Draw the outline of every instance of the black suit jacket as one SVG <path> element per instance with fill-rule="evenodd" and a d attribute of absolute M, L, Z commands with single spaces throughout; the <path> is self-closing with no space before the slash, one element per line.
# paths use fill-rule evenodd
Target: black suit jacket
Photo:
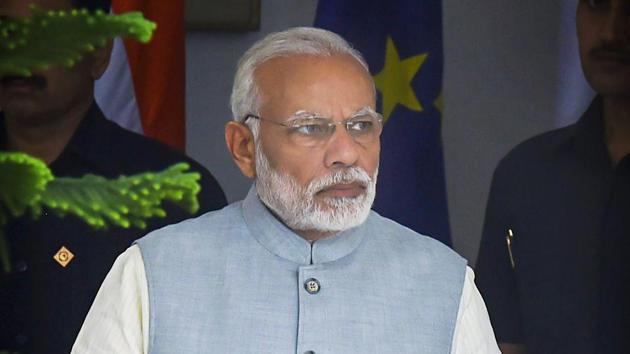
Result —
<path fill-rule="evenodd" d="M 60 218 L 46 212 L 35 222 L 28 215 L 9 222 L 7 233 L 11 251 L 13 272 L 2 279 L 0 291 L 0 348 L 11 348 L 26 353 L 69 353 L 72 345 L 102 281 L 118 255 L 131 245 L 134 240 L 157 228 L 194 216 L 173 205 L 166 205 L 167 217 L 150 219 L 147 229 L 110 227 L 106 230 L 94 230 L 78 218 L 71 216 Z M 99 108 L 94 104 L 62 153 L 50 166 L 56 177 L 79 177 L 89 173 L 112 178 L 149 171 L 159 171 L 179 162 L 189 162 L 192 170 L 201 173 L 200 185 L 202 189 L 198 196 L 200 204 L 199 214 L 222 207 L 227 204 L 224 194 L 217 182 L 205 168 L 181 153 L 161 143 L 124 129 L 105 118 Z M 64 268 L 52 258 L 64 246 L 74 254 L 74 259 Z M 0 146 L 4 150 L 6 135 L 4 131 L 0 130 Z M 0 116 L 0 129 L 5 128 Z"/>
<path fill-rule="evenodd" d="M 494 175 L 488 202 L 476 273 L 478 287 L 486 303 L 498 342 L 525 343 L 531 353 L 598 353 L 608 333 L 602 333 L 602 306 L 606 309 L 608 297 L 600 294 L 602 260 L 611 255 L 607 245 L 612 237 L 606 225 L 606 218 L 611 209 L 610 198 L 618 190 L 617 171 L 611 163 L 604 140 L 602 99 L 598 97 L 592 103 L 584 115 L 576 124 L 537 136 L 517 146 L 499 164 Z M 513 230 L 512 251 L 515 267 L 511 265 L 506 239 L 509 229 Z M 630 228 L 623 231 L 630 238 Z M 626 178 L 621 183 L 630 183 Z"/>

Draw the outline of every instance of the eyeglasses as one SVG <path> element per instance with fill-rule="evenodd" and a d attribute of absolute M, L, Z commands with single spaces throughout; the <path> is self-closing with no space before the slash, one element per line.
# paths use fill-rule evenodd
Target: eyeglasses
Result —
<path fill-rule="evenodd" d="M 253 114 L 246 115 L 242 121 L 244 123 L 250 118 L 268 122 L 288 128 L 289 137 L 291 141 L 297 145 L 305 147 L 315 147 L 323 144 L 328 141 L 335 131 L 337 125 L 343 125 L 348 133 L 356 143 L 363 145 L 368 145 L 378 140 L 382 131 L 383 125 L 383 119 L 382 115 L 370 109 L 363 109 L 349 118 L 339 122 L 335 122 L 331 119 L 316 116 L 312 114 L 298 114 L 293 116 L 284 122 L 278 122 L 271 120 L 262 118 Z"/>

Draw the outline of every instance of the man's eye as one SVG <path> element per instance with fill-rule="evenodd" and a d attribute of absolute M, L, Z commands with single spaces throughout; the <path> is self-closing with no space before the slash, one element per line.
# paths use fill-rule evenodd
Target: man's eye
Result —
<path fill-rule="evenodd" d="M 311 123 L 307 124 L 301 124 L 294 127 L 294 131 L 301 134 L 306 135 L 312 136 L 325 135 L 327 132 L 327 126 L 326 124 L 314 123 Z"/>
<path fill-rule="evenodd" d="M 601 8 L 603 6 L 610 1 L 608 0 L 584 0 L 590 8 L 595 9 Z"/>
<path fill-rule="evenodd" d="M 355 132 L 366 132 L 370 131 L 373 127 L 374 123 L 370 120 L 359 120 L 355 121 L 352 121 L 350 125 L 350 129 Z"/>

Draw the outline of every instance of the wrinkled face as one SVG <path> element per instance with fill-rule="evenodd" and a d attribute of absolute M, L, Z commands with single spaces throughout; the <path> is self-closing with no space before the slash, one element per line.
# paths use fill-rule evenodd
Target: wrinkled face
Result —
<path fill-rule="evenodd" d="M 300 230 L 340 231 L 357 225 L 364 221 L 373 202 L 380 148 L 379 140 L 366 144 L 357 143 L 342 125 L 337 125 L 333 134 L 317 146 L 303 146 L 296 143 L 289 128 L 271 122 L 282 123 L 299 112 L 307 112 L 339 122 L 366 108 L 375 109 L 375 99 L 371 77 L 355 59 L 346 55 L 319 57 L 304 55 L 294 55 L 287 57 L 274 58 L 261 65 L 256 72 L 256 79 L 261 96 L 260 117 L 260 139 L 257 145 L 256 162 L 259 196 L 289 227 Z"/>
<path fill-rule="evenodd" d="M 78 105 L 85 104 L 91 102 L 93 93 L 93 81 L 103 73 L 94 66 L 91 56 L 87 56 L 83 60 L 71 68 L 59 66 L 52 66 L 47 70 L 35 73 L 30 77 L 24 77 L 8 75 L 0 77 L 0 106 L 7 116 L 27 124 L 50 124 L 52 120 L 58 119 Z M 72 9 L 71 0 L 0 0 L 0 15 L 4 18 L 14 18 L 30 16 L 29 6 L 32 2 L 41 9 Z"/>
<path fill-rule="evenodd" d="M 583 70 L 586 78 L 594 90 L 606 97 L 630 97 L 630 0 L 580 0 L 577 12 L 577 27 L 581 61 Z"/>
<path fill-rule="evenodd" d="M 259 139 L 256 148 L 257 191 L 261 200 L 276 213 L 285 224 L 294 230 L 311 230 L 327 233 L 343 231 L 359 225 L 364 222 L 368 215 L 375 197 L 377 173 L 370 177 L 365 170 L 355 166 L 342 169 L 336 169 L 326 176 L 312 180 L 307 187 L 300 186 L 294 176 L 273 169 L 264 153 Z M 366 192 L 353 197 L 334 197 L 318 198 L 318 192 L 344 184 L 356 184 L 364 187 Z"/>

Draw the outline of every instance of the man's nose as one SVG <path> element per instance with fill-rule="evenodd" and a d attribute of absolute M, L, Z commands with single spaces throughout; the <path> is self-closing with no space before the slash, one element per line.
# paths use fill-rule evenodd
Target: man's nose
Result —
<path fill-rule="evenodd" d="M 325 160 L 325 164 L 327 168 L 336 167 L 346 167 L 355 165 L 359 158 L 360 152 L 363 147 L 355 141 L 353 137 L 349 134 L 344 125 L 337 125 L 334 132 L 326 146 Z"/>

